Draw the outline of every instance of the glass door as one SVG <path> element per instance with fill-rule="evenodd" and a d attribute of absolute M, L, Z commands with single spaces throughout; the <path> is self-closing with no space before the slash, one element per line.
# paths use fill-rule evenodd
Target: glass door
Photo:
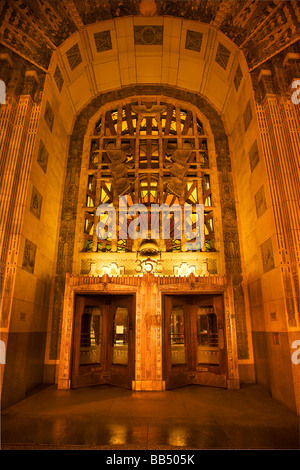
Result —
<path fill-rule="evenodd" d="M 223 295 L 165 295 L 164 334 L 165 379 L 167 388 L 173 388 L 190 384 L 208 385 L 226 387 L 226 363 L 225 344 L 223 334 L 224 323 L 223 306 Z"/>
<path fill-rule="evenodd" d="M 111 384 L 131 388 L 134 372 L 134 296 L 93 295 L 87 296 L 79 294 L 76 298 L 73 352 L 72 386 L 76 387 L 100 384 Z"/>

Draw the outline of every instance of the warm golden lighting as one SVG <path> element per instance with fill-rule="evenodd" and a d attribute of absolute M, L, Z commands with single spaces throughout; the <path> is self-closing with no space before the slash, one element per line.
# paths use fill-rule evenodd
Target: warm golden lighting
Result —
<path fill-rule="evenodd" d="M 118 424 L 112 424 L 108 426 L 109 434 L 110 434 L 109 443 L 111 445 L 123 445 L 127 443 L 127 430 L 126 426 Z"/>
<path fill-rule="evenodd" d="M 186 428 L 182 427 L 173 427 L 170 431 L 169 435 L 168 440 L 169 445 L 174 446 L 182 447 L 187 446 L 188 435 L 188 431 Z"/>

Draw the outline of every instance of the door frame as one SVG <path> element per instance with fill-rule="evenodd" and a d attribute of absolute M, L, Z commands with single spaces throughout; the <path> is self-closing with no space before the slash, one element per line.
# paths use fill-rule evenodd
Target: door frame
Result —
<path fill-rule="evenodd" d="M 85 275 L 79 276 L 66 274 L 64 302 L 60 342 L 60 353 L 57 384 L 58 389 L 69 389 L 71 385 L 72 343 L 74 324 L 74 305 L 76 293 L 87 294 L 103 293 L 108 294 L 135 294 L 136 303 L 135 312 L 135 357 L 134 376 L 132 382 L 132 389 L 138 391 L 158 391 L 165 390 L 165 382 L 163 372 L 163 353 L 162 349 L 163 339 L 163 295 L 176 293 L 189 294 L 222 294 L 224 299 L 224 341 L 226 341 L 227 357 L 227 371 L 226 380 L 227 388 L 239 388 L 238 360 L 235 317 L 232 282 L 231 276 L 225 275 L 196 276 L 192 273 L 188 276 L 179 276 L 155 275 L 151 272 L 136 276 L 132 275 L 112 276 L 105 274 L 101 276 L 93 276 Z"/>
<path fill-rule="evenodd" d="M 115 385 L 126 388 L 131 387 L 130 379 L 132 381 L 134 377 L 135 337 L 135 317 L 136 297 L 135 293 L 122 292 L 121 294 L 116 292 L 107 292 L 79 293 L 75 293 L 74 316 L 74 323 L 72 343 L 71 372 L 71 388 L 75 388 L 87 386 L 104 384 Z M 104 363 L 101 359 L 101 364 L 92 364 L 85 366 L 80 366 L 79 362 L 80 338 L 82 312 L 79 303 L 97 306 L 106 309 L 102 316 L 103 325 L 102 323 L 101 357 L 104 356 Z M 127 366 L 112 363 L 112 328 L 113 314 L 114 306 L 118 303 L 122 303 L 122 300 L 118 301 L 123 297 L 130 302 L 132 310 L 129 315 L 129 335 L 128 362 Z M 111 297 L 111 303 L 103 304 Z M 121 376 L 127 379 L 122 381 Z M 124 367 L 126 367 L 126 374 L 124 368 Z M 101 368 L 104 364 L 104 369 Z"/>
<path fill-rule="evenodd" d="M 220 292 L 181 292 L 177 291 L 172 293 L 163 293 L 163 304 L 164 308 L 163 317 L 163 352 L 164 364 L 163 371 L 166 388 L 170 389 L 192 384 L 214 386 L 223 388 L 227 387 L 228 364 L 227 357 L 226 339 L 224 307 L 224 291 Z M 216 365 L 197 363 L 197 346 L 194 335 L 196 331 L 196 320 L 195 311 L 202 301 L 204 305 L 208 302 L 218 305 L 218 299 L 221 305 L 216 308 L 223 311 L 216 312 L 219 338 L 218 343 L 220 363 Z M 170 328 L 168 324 L 169 316 L 172 314 L 170 310 L 178 304 L 182 304 L 184 313 L 184 331 L 186 350 L 186 364 L 171 365 L 170 332 Z M 209 297 L 206 301 L 204 297 Z"/>
<path fill-rule="evenodd" d="M 92 295 L 133 295 L 133 308 L 136 316 L 138 312 L 136 307 L 140 302 L 140 285 L 132 282 L 127 284 L 118 282 L 118 277 L 111 277 L 106 274 L 102 276 L 74 276 L 67 274 L 66 276 L 64 302 L 60 346 L 60 358 L 58 372 L 57 389 L 69 389 L 72 387 L 73 357 L 73 349 L 75 318 L 75 299 L 78 294 L 87 296 Z M 135 358 L 133 368 L 133 375 L 132 380 L 134 384 L 136 372 Z M 136 337 L 133 342 L 134 353 L 136 350 Z M 134 333 L 136 332 L 136 322 L 135 320 Z"/>
<path fill-rule="evenodd" d="M 178 284 L 171 279 L 167 286 L 164 282 L 158 289 L 162 314 L 164 314 L 164 295 L 199 295 L 203 294 L 214 295 L 223 295 L 224 319 L 224 329 L 223 329 L 226 354 L 226 388 L 231 389 L 240 389 L 240 384 L 238 366 L 238 357 L 236 333 L 236 324 L 234 308 L 234 301 L 232 281 L 231 275 L 221 276 L 217 275 L 207 276 L 196 276 L 192 273 L 188 277 L 183 276 Z M 214 380 L 207 376 L 208 379 L 206 385 L 214 385 Z M 163 366 L 163 377 L 165 382 L 166 375 L 165 360 Z"/>

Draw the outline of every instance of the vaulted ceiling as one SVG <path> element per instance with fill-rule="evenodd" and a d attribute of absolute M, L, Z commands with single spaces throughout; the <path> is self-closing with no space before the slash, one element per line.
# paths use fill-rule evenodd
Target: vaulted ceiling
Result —
<path fill-rule="evenodd" d="M 255 68 L 286 47 L 299 41 L 300 35 L 300 3 L 296 0 L 287 1 L 277 0 L 272 1 L 266 0 L 174 0 L 59 0 L 0 0 L 0 43 L 44 70 L 48 68 L 53 51 L 75 32 L 90 24 L 114 18 L 128 15 L 151 16 L 172 16 L 207 23 L 219 29 L 239 47 L 243 50 L 250 70 Z"/>

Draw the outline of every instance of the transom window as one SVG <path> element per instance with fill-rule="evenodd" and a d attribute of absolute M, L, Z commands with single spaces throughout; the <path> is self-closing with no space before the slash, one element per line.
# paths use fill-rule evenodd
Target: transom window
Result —
<path fill-rule="evenodd" d="M 97 207 L 102 204 L 117 205 L 119 196 L 127 196 L 128 206 L 139 203 L 145 205 L 150 211 L 151 204 L 185 205 L 205 204 L 205 244 L 200 251 L 215 251 L 215 238 L 213 218 L 214 213 L 210 173 L 211 173 L 208 143 L 208 137 L 195 109 L 189 109 L 176 102 L 150 97 L 135 97 L 129 102 L 104 110 L 100 116 L 89 139 L 89 159 L 86 177 L 86 200 L 84 210 L 83 243 L 82 250 L 96 252 L 119 251 L 132 251 L 133 242 L 130 238 L 113 240 L 109 237 L 105 240 L 99 240 L 95 231 L 100 218 L 96 214 Z M 171 214 L 170 223 L 171 238 L 165 241 L 165 251 L 182 251 L 182 240 L 174 238 L 175 220 Z M 133 220 L 128 216 L 127 224 Z"/>

